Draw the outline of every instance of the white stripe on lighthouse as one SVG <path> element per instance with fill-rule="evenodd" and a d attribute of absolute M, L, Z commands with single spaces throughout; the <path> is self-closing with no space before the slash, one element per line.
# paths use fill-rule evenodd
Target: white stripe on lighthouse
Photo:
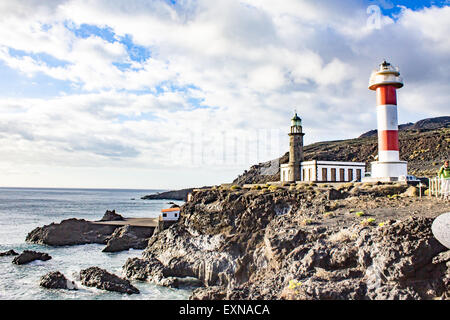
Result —
<path fill-rule="evenodd" d="M 385 105 L 377 105 L 377 116 L 378 138 L 378 149 L 379 161 L 385 161 L 387 162 L 394 161 L 392 162 L 399 161 L 399 151 L 394 149 L 394 151 L 390 146 L 394 144 L 398 144 L 397 141 L 391 141 L 391 139 L 397 139 L 399 138 L 390 137 L 386 141 L 386 136 L 383 136 L 386 131 L 398 131 L 398 125 L 397 106 L 393 104 L 387 104 Z"/>
<path fill-rule="evenodd" d="M 399 160 L 399 151 L 391 150 L 380 150 L 378 151 L 379 159 L 377 160 L 384 162 L 390 162 L 390 161 L 394 162 L 398 162 Z"/>
<path fill-rule="evenodd" d="M 378 105 L 377 108 L 377 125 L 378 131 L 387 130 L 398 130 L 397 105 Z"/>

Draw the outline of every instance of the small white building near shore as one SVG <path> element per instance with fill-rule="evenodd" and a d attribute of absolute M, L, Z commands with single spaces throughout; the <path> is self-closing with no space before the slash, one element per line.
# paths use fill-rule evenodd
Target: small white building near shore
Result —
<path fill-rule="evenodd" d="M 180 207 L 176 207 L 174 208 L 162 209 L 160 214 L 159 219 L 163 221 L 176 221 L 179 219 L 180 213 Z"/>

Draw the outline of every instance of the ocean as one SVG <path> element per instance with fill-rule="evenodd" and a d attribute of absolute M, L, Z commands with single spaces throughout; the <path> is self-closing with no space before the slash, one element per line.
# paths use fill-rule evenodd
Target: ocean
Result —
<path fill-rule="evenodd" d="M 162 190 L 89 189 L 13 188 L 0 188 L 0 252 L 12 249 L 19 253 L 25 249 L 46 252 L 52 256 L 51 260 L 45 262 L 35 261 L 27 265 L 19 266 L 11 263 L 13 256 L 0 257 L 0 299 L 33 299 L 49 299 L 53 300 L 66 299 L 81 299 L 85 300 L 110 299 L 187 299 L 192 291 L 185 289 L 176 289 L 163 287 L 144 282 L 132 281 L 133 285 L 139 289 L 141 294 L 129 295 L 110 292 L 82 286 L 77 279 L 80 270 L 92 266 L 97 266 L 120 276 L 122 275 L 122 267 L 129 257 L 139 257 L 143 250 L 132 250 L 116 253 L 106 253 L 100 252 L 105 245 L 95 244 L 59 247 L 31 244 L 25 242 L 26 235 L 34 228 L 73 217 L 89 220 L 100 220 L 106 210 L 114 210 L 125 217 L 155 217 L 159 214 L 161 209 L 169 207 L 168 200 L 140 200 L 141 196 L 157 192 Z M 61 271 L 68 279 L 76 281 L 79 290 L 75 291 L 63 290 L 49 290 L 39 286 L 40 277 L 51 271 Z M 181 205 L 182 201 L 172 201 Z"/>

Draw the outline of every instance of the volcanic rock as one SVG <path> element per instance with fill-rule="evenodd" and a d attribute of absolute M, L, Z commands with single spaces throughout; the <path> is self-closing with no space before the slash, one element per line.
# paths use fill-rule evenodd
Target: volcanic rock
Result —
<path fill-rule="evenodd" d="M 194 290 L 189 299 L 192 300 L 221 300 L 225 298 L 226 297 L 226 293 L 223 287 L 214 286 L 210 287 L 197 289 Z"/>
<path fill-rule="evenodd" d="M 192 192 L 194 188 L 188 188 L 186 189 L 174 190 L 162 192 L 154 194 L 146 195 L 142 197 L 140 199 L 147 200 L 163 199 L 168 200 L 179 200 L 186 201 L 187 199 L 188 194 Z"/>
<path fill-rule="evenodd" d="M 135 258 L 129 258 L 123 268 L 127 278 L 143 281 L 148 281 L 162 286 L 178 288 L 181 287 L 198 287 L 203 286 L 203 283 L 198 279 L 188 276 L 178 277 L 181 272 L 175 272 L 169 267 L 164 266 L 160 261 L 148 254 L 145 259 Z"/>
<path fill-rule="evenodd" d="M 64 220 L 59 223 L 54 223 L 41 227 L 36 228 L 27 235 L 26 241 L 31 243 L 44 244 L 53 246 L 76 245 L 95 243 L 106 244 L 106 243 L 110 236 L 118 226 L 114 226 L 97 224 L 81 219 L 70 219 Z"/>
<path fill-rule="evenodd" d="M 129 248 L 138 249 L 143 249 L 147 246 L 148 240 L 153 234 L 153 228 L 139 227 L 134 227 L 127 225 L 115 230 L 113 234 L 108 238 L 106 246 L 102 251 L 105 252 L 116 252 L 131 249 Z"/>
<path fill-rule="evenodd" d="M 76 286 L 75 282 L 67 280 L 65 276 L 61 273 L 58 271 L 53 271 L 55 272 L 50 272 L 45 275 L 41 277 L 40 284 L 42 287 L 50 289 L 62 289 L 77 290 L 77 286 Z"/>
<path fill-rule="evenodd" d="M 181 208 L 181 216 L 178 223 L 152 236 L 141 258 L 129 259 L 123 268 L 127 278 L 173 285 L 177 284 L 174 278 L 192 277 L 201 281 L 205 287 L 196 289 L 192 295 L 191 299 L 374 299 L 433 299 L 446 297 L 450 280 L 450 264 L 442 253 L 447 249 L 435 239 L 431 232 L 432 217 L 430 211 L 438 205 L 434 203 L 421 204 L 429 199 L 393 197 L 386 196 L 404 192 L 408 186 L 393 184 L 355 184 L 351 190 L 358 190 L 351 198 L 328 200 L 327 191 L 320 187 L 307 186 L 298 188 L 282 187 L 272 190 L 232 190 L 221 188 L 195 191 L 192 199 Z M 417 211 L 422 204 L 429 217 L 419 216 Z M 377 222 L 370 224 L 363 223 L 367 216 Z M 365 216 L 361 217 L 349 212 L 365 211 Z M 333 215 L 327 214 L 331 207 Z M 350 192 L 347 187 L 343 192 Z"/>
<path fill-rule="evenodd" d="M 127 280 L 110 273 L 103 269 L 96 267 L 91 267 L 87 269 L 81 270 L 80 275 L 80 279 L 82 284 L 89 287 L 95 287 L 104 290 L 130 294 L 140 294 L 139 290 L 135 287 Z"/>
<path fill-rule="evenodd" d="M 110 211 L 108 210 L 107 210 L 104 215 L 100 221 L 123 221 L 124 219 L 121 215 L 116 213 L 115 210 Z"/>
<path fill-rule="evenodd" d="M 341 192 L 337 190 L 332 188 L 327 191 L 327 199 L 330 200 L 344 199 L 347 196 Z"/>
<path fill-rule="evenodd" d="M 46 261 L 51 259 L 52 257 L 46 253 L 39 252 L 27 250 L 25 250 L 19 255 L 13 259 L 12 263 L 20 265 L 26 264 L 36 260 Z"/>
<path fill-rule="evenodd" d="M 414 186 L 410 186 L 406 191 L 401 194 L 401 196 L 408 197 L 415 197 L 419 196 L 419 190 L 418 188 Z"/>
<path fill-rule="evenodd" d="M 6 251 L 4 252 L 0 252 L 0 257 L 3 256 L 15 256 L 19 255 L 18 253 L 11 249 L 11 250 Z"/>

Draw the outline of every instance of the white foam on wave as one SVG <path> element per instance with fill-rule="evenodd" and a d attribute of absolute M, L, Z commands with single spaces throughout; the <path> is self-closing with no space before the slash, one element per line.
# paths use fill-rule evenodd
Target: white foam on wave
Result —
<path fill-rule="evenodd" d="M 42 266 L 46 264 L 46 261 L 39 260 L 35 260 L 31 262 L 26 265 L 33 266 Z"/>

